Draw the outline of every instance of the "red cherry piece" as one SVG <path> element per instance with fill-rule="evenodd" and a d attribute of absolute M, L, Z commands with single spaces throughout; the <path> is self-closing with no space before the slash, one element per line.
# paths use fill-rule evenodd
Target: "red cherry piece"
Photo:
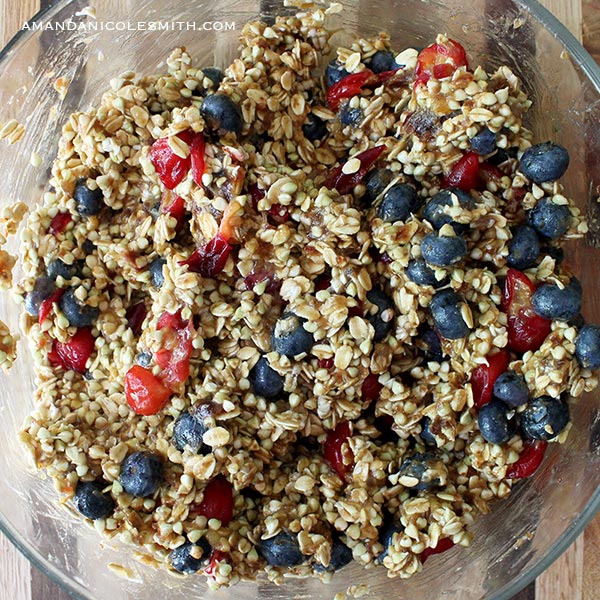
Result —
<path fill-rule="evenodd" d="M 325 459 L 332 469 L 339 475 L 341 479 L 345 481 L 347 472 L 350 466 L 345 464 L 343 460 L 342 446 L 351 436 L 350 422 L 340 422 L 335 429 L 328 432 L 323 449 L 323 454 Z"/>
<path fill-rule="evenodd" d="M 252 205 L 255 211 L 258 209 L 258 202 L 265 196 L 265 192 L 259 188 L 256 184 L 249 185 L 248 191 L 251 197 Z"/>
<path fill-rule="evenodd" d="M 91 332 L 90 328 L 80 328 L 76 332 L 69 340 L 64 343 L 54 339 L 52 349 L 48 356 L 51 364 L 54 366 L 59 366 L 66 370 L 73 370 L 80 373 L 84 373 L 86 369 L 86 364 L 94 349 L 95 339 Z"/>
<path fill-rule="evenodd" d="M 190 168 L 191 160 L 190 156 L 183 158 L 174 153 L 169 144 L 168 138 L 160 138 L 153 143 L 150 149 L 150 159 L 163 185 L 168 189 L 173 189 L 184 179 Z M 189 129 L 176 135 L 190 146 L 192 141 L 193 135 Z"/>
<path fill-rule="evenodd" d="M 202 176 L 205 170 L 205 140 L 202 133 L 194 133 L 190 146 L 190 156 L 192 173 L 192 177 L 195 183 L 202 187 Z"/>
<path fill-rule="evenodd" d="M 334 367 L 334 359 L 332 358 L 323 358 L 325 359 L 320 359 L 318 362 L 318 367 L 321 368 L 329 370 Z"/>
<path fill-rule="evenodd" d="M 129 329 L 130 328 L 136 337 L 142 333 L 142 326 L 147 314 L 147 310 L 145 305 L 142 301 L 129 307 L 126 312 L 126 317 Z"/>
<path fill-rule="evenodd" d="M 187 265 L 190 272 L 200 273 L 203 277 L 214 277 L 221 272 L 224 268 L 232 248 L 228 241 L 219 234 L 213 238 L 201 249 L 196 249 L 188 259 L 180 262 L 181 265 Z"/>
<path fill-rule="evenodd" d="M 49 231 L 52 235 L 56 236 L 65 231 L 69 224 L 72 222 L 73 218 L 71 214 L 67 212 L 60 212 L 52 218 L 49 227 Z"/>
<path fill-rule="evenodd" d="M 337 111 L 342 100 L 358 95 L 364 87 L 370 84 L 377 84 L 378 78 L 371 70 L 366 69 L 357 73 L 350 74 L 331 86 L 327 92 L 327 102 L 332 110 Z"/>
<path fill-rule="evenodd" d="M 181 310 L 173 314 L 166 312 L 162 314 L 157 324 L 157 330 L 167 329 L 163 339 L 164 347 L 156 352 L 154 357 L 157 364 L 161 369 L 160 378 L 167 386 L 171 388 L 187 380 L 190 371 L 189 360 L 193 349 L 192 342 L 193 325 L 191 321 L 184 321 L 181 317 Z"/>
<path fill-rule="evenodd" d="M 378 400 L 383 386 L 378 380 L 379 376 L 375 374 L 371 373 L 365 379 L 361 387 L 361 398 L 362 402 L 370 402 Z"/>
<path fill-rule="evenodd" d="M 177 223 L 176 227 L 176 231 L 180 231 L 184 225 L 186 213 L 185 201 L 181 196 L 177 196 L 168 204 L 163 206 L 163 202 L 168 201 L 169 196 L 164 195 L 161 204 L 161 211 L 176 219 Z"/>
<path fill-rule="evenodd" d="M 481 178 L 485 184 L 494 182 L 498 187 L 501 180 L 505 175 L 501 169 L 489 162 L 485 161 L 479 165 L 479 169 Z"/>
<path fill-rule="evenodd" d="M 488 364 L 479 365 L 471 374 L 471 382 L 475 408 L 480 408 L 489 403 L 492 399 L 494 383 L 499 376 L 507 370 L 510 360 L 510 355 L 506 350 L 502 349 L 496 353 L 487 357 Z"/>
<path fill-rule="evenodd" d="M 244 285 L 247 290 L 252 291 L 257 284 L 266 281 L 267 283 L 265 290 L 269 294 L 274 295 L 279 292 L 281 286 L 281 282 L 274 273 L 270 272 L 267 268 L 259 268 L 254 270 L 244 278 Z"/>
<path fill-rule="evenodd" d="M 268 211 L 268 217 L 270 222 L 275 225 L 286 223 L 290 219 L 290 215 L 289 211 L 287 207 L 279 204 L 274 204 Z"/>
<path fill-rule="evenodd" d="M 41 302 L 38 317 L 38 323 L 41 325 L 45 320 L 49 314 L 51 310 L 53 305 L 60 301 L 61 298 L 65 291 L 63 288 L 57 288 L 51 293 L 49 297 Z"/>
<path fill-rule="evenodd" d="M 417 58 L 417 63 L 415 69 L 415 86 L 426 83 L 432 77 L 439 79 L 451 76 L 459 67 L 463 66 L 468 67 L 468 62 L 466 52 L 462 45 L 452 39 L 448 39 L 445 43 L 441 44 L 437 43 L 432 44 L 421 51 Z"/>
<path fill-rule="evenodd" d="M 449 538 L 444 538 L 439 540 L 436 546 L 432 548 L 428 547 L 420 554 L 420 560 L 424 564 L 428 557 L 433 555 L 442 553 L 448 550 L 454 546 L 454 542 Z"/>
<path fill-rule="evenodd" d="M 469 152 L 462 157 L 452 168 L 450 172 L 443 181 L 443 187 L 457 187 L 465 191 L 468 191 L 479 188 L 481 183 L 479 157 L 475 152 Z"/>
<path fill-rule="evenodd" d="M 234 504 L 233 499 L 233 486 L 224 476 L 219 475 L 208 482 L 204 490 L 204 496 L 202 501 L 194 511 L 196 513 L 204 516 L 208 519 L 218 519 L 222 525 L 226 525 L 232 520 Z"/>
<path fill-rule="evenodd" d="M 213 550 L 210 557 L 209 564 L 205 570 L 206 575 L 212 578 L 215 578 L 217 569 L 220 562 L 229 560 L 229 556 L 228 554 L 218 550 Z"/>
<path fill-rule="evenodd" d="M 356 306 L 350 307 L 348 309 L 348 316 L 349 318 L 355 316 L 364 317 L 364 305 L 362 301 L 358 301 Z"/>
<path fill-rule="evenodd" d="M 511 268 L 507 273 L 502 303 L 502 309 L 507 315 L 508 347 L 515 352 L 522 353 L 537 350 L 542 344 L 551 330 L 551 321 L 536 314 L 532 304 L 532 297 L 536 288 L 532 281 L 522 272 Z"/>
<path fill-rule="evenodd" d="M 361 182 L 369 170 L 386 148 L 383 144 L 369 149 L 358 154 L 353 157 L 358 159 L 361 165 L 358 171 L 352 174 L 346 174 L 342 172 L 343 165 L 339 165 L 333 168 L 326 179 L 325 186 L 329 189 L 335 189 L 341 194 L 347 194 L 357 185 Z"/>
<path fill-rule="evenodd" d="M 149 370 L 139 365 L 133 365 L 125 375 L 125 393 L 128 404 L 136 414 L 143 415 L 153 415 L 160 411 L 166 404 L 170 397 L 171 391 Z"/>
<path fill-rule="evenodd" d="M 506 473 L 506 478 L 511 479 L 519 479 L 529 477 L 534 474 L 541 464 L 543 460 L 548 444 L 546 441 L 538 440 L 526 442 L 519 458 L 516 462 L 508 466 Z"/>

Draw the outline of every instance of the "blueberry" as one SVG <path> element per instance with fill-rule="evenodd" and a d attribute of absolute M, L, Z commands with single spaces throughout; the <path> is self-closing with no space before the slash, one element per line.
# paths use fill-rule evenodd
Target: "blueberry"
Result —
<path fill-rule="evenodd" d="M 581 311 L 582 295 L 581 283 L 573 276 L 569 283 L 562 289 L 554 284 L 544 284 L 535 291 L 532 297 L 532 303 L 534 310 L 538 315 L 551 320 L 567 321 L 575 317 Z"/>
<path fill-rule="evenodd" d="M 478 416 L 478 423 L 480 431 L 485 440 L 491 443 L 498 444 L 502 444 L 508 441 L 516 432 L 516 422 L 514 418 L 509 419 L 508 414 L 508 407 L 502 402 L 498 400 L 493 400 L 480 408 Z"/>
<path fill-rule="evenodd" d="M 107 486 L 106 482 L 102 481 L 83 482 L 81 481 L 77 483 L 74 498 L 75 508 L 84 516 L 93 520 L 106 518 L 113 513 L 115 506 L 115 502 L 110 494 L 103 491 Z"/>
<path fill-rule="evenodd" d="M 69 288 L 62 296 L 60 300 L 60 308 L 71 326 L 80 327 L 89 327 L 96 321 L 99 315 L 99 308 L 80 304 L 76 297 L 74 288 Z"/>
<path fill-rule="evenodd" d="M 379 541 L 384 547 L 383 552 L 377 556 L 377 562 L 381 563 L 386 556 L 387 556 L 389 552 L 389 548 L 392 543 L 394 534 L 398 533 L 402 533 L 404 529 L 401 524 L 396 524 L 392 522 L 387 524 L 380 530 L 379 537 Z"/>
<path fill-rule="evenodd" d="M 131 454 L 126 457 L 121 466 L 121 470 L 119 480 L 125 492 L 137 497 L 146 497 L 155 493 L 159 488 L 163 479 L 163 463 L 159 456 L 149 451 L 139 451 Z"/>
<path fill-rule="evenodd" d="M 430 311 L 436 329 L 441 336 L 448 339 L 457 339 L 462 338 L 468 335 L 471 328 L 464 321 L 461 311 L 461 305 L 465 300 L 457 293 L 450 289 L 445 289 L 436 293 L 433 297 L 430 304 Z"/>
<path fill-rule="evenodd" d="M 265 540 L 260 540 L 257 549 L 266 561 L 268 565 L 278 567 L 292 567 L 301 564 L 307 558 L 301 553 L 296 536 L 284 531 L 282 531 L 273 537 Z"/>
<path fill-rule="evenodd" d="M 404 456 L 397 474 L 401 477 L 408 477 L 419 481 L 414 485 L 410 486 L 410 490 L 420 491 L 432 489 L 441 486 L 441 479 L 435 475 L 439 472 L 440 462 L 439 458 L 429 452 L 425 453 L 415 452 L 413 455 Z"/>
<path fill-rule="evenodd" d="M 221 130 L 238 134 L 241 132 L 243 125 L 242 115 L 240 109 L 230 97 L 224 94 L 216 93 L 207 96 L 202 102 L 201 113 L 212 129 Z"/>
<path fill-rule="evenodd" d="M 96 247 L 94 243 L 90 239 L 86 239 L 82 244 L 81 248 L 86 256 L 91 254 L 95 251 Z"/>
<path fill-rule="evenodd" d="M 421 428 L 420 437 L 423 442 L 427 445 L 432 446 L 437 446 L 436 439 L 434 435 L 431 431 L 431 426 L 432 420 L 428 417 L 424 416 L 420 422 Z"/>
<path fill-rule="evenodd" d="M 449 266 L 458 262 L 467 254 L 467 243 L 463 238 L 455 236 L 442 236 L 435 232 L 425 236 L 421 244 L 421 250 L 423 258 L 428 264 L 441 267 Z"/>
<path fill-rule="evenodd" d="M 411 259 L 408 264 L 406 270 L 406 275 L 410 280 L 419 285 L 429 285 L 437 288 L 442 287 L 448 283 L 449 279 L 445 277 L 441 280 L 437 279 L 433 270 L 429 267 L 424 259 L 421 258 L 417 259 Z"/>
<path fill-rule="evenodd" d="M 69 280 L 74 277 L 80 275 L 80 266 L 76 263 L 69 265 L 60 259 L 55 259 L 50 262 L 47 267 L 47 275 L 53 279 L 55 279 L 59 276 L 66 280 Z"/>
<path fill-rule="evenodd" d="M 492 153 L 496 147 L 496 141 L 497 135 L 489 129 L 485 127 L 472 138 L 470 139 L 471 149 L 479 155 L 487 155 Z"/>
<path fill-rule="evenodd" d="M 207 430 L 204 420 L 204 415 L 199 411 L 193 411 L 187 410 L 179 415 L 173 426 L 172 444 L 179 450 L 183 452 L 186 448 L 193 453 L 197 453 L 208 454 L 210 450 L 203 442 L 203 437 Z"/>
<path fill-rule="evenodd" d="M 528 219 L 530 224 L 537 230 L 539 234 L 548 239 L 556 239 L 562 236 L 568 230 L 571 220 L 571 214 L 567 205 L 561 205 L 555 204 L 550 198 L 541 198 L 529 213 Z"/>
<path fill-rule="evenodd" d="M 173 569 L 181 573 L 188 574 L 196 573 L 207 561 L 211 552 L 211 548 L 205 538 L 201 538 L 197 545 L 187 541 L 182 545 L 174 549 L 169 553 L 168 560 Z"/>
<path fill-rule="evenodd" d="M 544 142 L 533 146 L 527 149 L 521 156 L 519 170 L 530 180 L 538 184 L 546 182 L 557 181 L 565 172 L 569 164 L 569 155 L 567 150 L 563 147 L 557 144 L 550 142 Z"/>
<path fill-rule="evenodd" d="M 564 260 L 564 250 L 559 246 L 552 246 L 548 245 L 541 248 L 540 252 L 554 259 L 556 265 L 560 265 Z"/>
<path fill-rule="evenodd" d="M 223 80 L 224 76 L 223 71 L 219 68 L 215 67 L 209 67 L 202 69 L 203 76 L 211 80 L 211 81 L 217 88 Z"/>
<path fill-rule="evenodd" d="M 315 564 L 314 569 L 315 571 L 320 573 L 325 572 L 333 572 L 339 570 L 351 562 L 353 558 L 352 554 L 352 550 L 336 537 L 333 540 L 329 565 L 326 567 L 320 564 Z"/>
<path fill-rule="evenodd" d="M 436 331 L 430 328 L 428 328 L 418 335 L 416 343 L 417 347 L 423 356 L 425 362 L 441 362 L 443 359 L 443 353 L 440 339 Z"/>
<path fill-rule="evenodd" d="M 366 189 L 363 199 L 367 204 L 371 205 L 390 183 L 393 178 L 392 172 L 386 169 L 380 168 L 382 169 L 374 169 L 367 173 L 364 182 Z"/>
<path fill-rule="evenodd" d="M 342 125 L 347 126 L 358 127 L 358 126 L 363 118 L 363 112 L 359 107 L 354 108 L 350 107 L 350 103 L 346 103 L 340 111 L 338 115 L 339 120 Z"/>
<path fill-rule="evenodd" d="M 374 340 L 376 342 L 383 340 L 391 330 L 393 325 L 393 320 L 395 316 L 395 306 L 392 300 L 382 291 L 378 289 L 373 289 L 367 293 L 367 299 L 370 303 L 375 305 L 377 309 L 376 313 L 369 312 L 368 320 L 375 329 Z"/>
<path fill-rule="evenodd" d="M 527 384 L 522 376 L 511 370 L 509 370 L 499 375 L 493 386 L 493 395 L 510 407 L 514 408 L 527 403 L 529 396 L 529 392 Z"/>
<path fill-rule="evenodd" d="M 395 60 L 395 55 L 389 51 L 382 50 L 376 52 L 371 58 L 368 67 L 375 73 L 380 73 L 397 69 L 400 65 L 397 64 Z"/>
<path fill-rule="evenodd" d="M 157 288 L 161 288 L 164 283 L 164 277 L 163 268 L 167 261 L 165 258 L 159 256 L 152 261 L 149 266 L 150 275 L 151 281 L 153 286 Z"/>
<path fill-rule="evenodd" d="M 276 398 L 283 391 L 284 383 L 284 377 L 271 367 L 267 358 L 263 355 L 250 372 L 249 379 L 254 393 L 267 399 Z"/>
<path fill-rule="evenodd" d="M 139 354 L 136 358 L 136 363 L 141 366 L 145 368 L 148 368 L 152 363 L 152 353 L 148 351 Z"/>
<path fill-rule="evenodd" d="M 468 209 L 473 208 L 474 204 L 473 198 L 466 192 L 458 188 L 448 188 L 439 192 L 429 200 L 425 206 L 423 213 L 423 217 L 438 231 L 444 224 L 451 224 L 457 234 L 461 234 L 467 231 L 470 227 L 466 224 L 460 223 L 456 223 L 449 215 L 444 212 L 444 208 L 453 205 L 456 201 L 462 207 Z"/>
<path fill-rule="evenodd" d="M 579 363 L 583 368 L 590 369 L 595 369 L 600 368 L 600 326 L 591 324 L 587 324 L 581 328 L 575 341 L 575 354 Z"/>
<path fill-rule="evenodd" d="M 530 401 L 526 409 L 520 414 L 521 426 L 525 434 L 530 438 L 540 440 L 549 440 L 557 436 L 562 432 L 569 422 L 570 417 L 568 404 L 560 399 L 553 398 L 549 396 L 541 396 Z"/>
<path fill-rule="evenodd" d="M 312 142 L 323 139 L 328 134 L 326 123 L 318 116 L 311 112 L 307 116 L 305 123 L 302 126 L 302 130 L 305 137 Z"/>
<path fill-rule="evenodd" d="M 334 59 L 328 65 L 325 72 L 326 82 L 327 87 L 330 87 L 345 77 L 349 75 L 349 73 L 338 61 Z"/>
<path fill-rule="evenodd" d="M 409 217 L 411 213 L 416 211 L 419 206 L 419 199 L 415 188 L 411 184 L 398 183 L 390 187 L 383 196 L 381 203 L 377 209 L 377 216 L 386 222 L 392 223 L 398 221 L 404 221 Z"/>
<path fill-rule="evenodd" d="M 76 210 L 81 216 L 86 217 L 97 215 L 101 210 L 103 203 L 103 194 L 101 189 L 90 190 L 86 184 L 86 180 L 83 178 L 77 181 L 73 195 L 73 197 L 77 203 Z"/>
<path fill-rule="evenodd" d="M 310 352 L 311 349 L 315 342 L 313 335 L 304 328 L 303 324 L 306 320 L 298 317 L 292 313 L 284 313 L 276 323 L 271 336 L 271 342 L 272 348 L 280 354 L 292 358 L 298 355 Z"/>
<path fill-rule="evenodd" d="M 516 269 L 523 270 L 534 265 L 540 254 L 540 245 L 538 236 L 535 229 L 527 225 L 521 225 L 514 230 L 513 234 L 508 246 L 509 252 L 507 259 L 508 265 Z"/>
<path fill-rule="evenodd" d="M 42 276 L 35 281 L 33 290 L 29 292 L 25 295 L 24 302 L 25 309 L 28 314 L 34 317 L 38 317 L 41 303 L 51 295 L 55 288 L 54 280 L 50 277 Z"/>

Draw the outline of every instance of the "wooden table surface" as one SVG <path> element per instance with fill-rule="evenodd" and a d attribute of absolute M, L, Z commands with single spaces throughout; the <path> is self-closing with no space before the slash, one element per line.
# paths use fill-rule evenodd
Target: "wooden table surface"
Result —
<path fill-rule="evenodd" d="M 597 600 L 600 595 L 600 516 L 599 514 L 567 551 L 543 574 L 533 583 L 516 596 L 513 600 Z M 0 600 L 67 600 L 71 597 L 34 567 L 0 533 Z M 541 0 L 543 4 L 557 16 L 582 42 L 600 64 L 600 0 Z M 0 46 L 4 45 L 20 27 L 23 23 L 52 0 L 0 0 Z"/>

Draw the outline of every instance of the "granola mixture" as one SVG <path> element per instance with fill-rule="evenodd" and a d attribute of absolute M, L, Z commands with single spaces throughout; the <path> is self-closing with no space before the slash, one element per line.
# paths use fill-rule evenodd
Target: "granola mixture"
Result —
<path fill-rule="evenodd" d="M 276 582 L 289 572 L 326 578 L 352 560 L 403 578 L 418 573 L 428 555 L 470 543 L 469 524 L 497 498 L 509 496 L 514 480 L 534 473 L 548 441 L 563 440 L 568 431 L 568 403 L 597 386 L 598 330 L 580 320 L 581 287 L 561 263 L 561 243 L 584 235 L 587 224 L 556 181 L 566 169 L 564 148 L 550 143 L 536 145 L 521 122 L 530 102 L 507 66 L 492 73 L 468 66 L 463 47 L 442 35 L 421 53 L 410 48 L 394 54 L 388 34 L 331 49 L 328 22 L 339 6 L 243 27 L 239 56 L 224 71 L 195 64 L 183 47 L 169 55 L 166 73 L 151 76 L 128 72 L 113 81 L 96 108 L 72 114 L 65 125 L 43 203 L 30 215 L 23 237 L 24 278 L 16 284 L 26 307 L 23 325 L 35 357 L 37 373 L 36 405 L 20 436 L 68 502 L 107 536 L 118 536 L 139 546 L 150 563 L 166 563 L 172 572 L 203 572 L 213 588 L 265 574 Z"/>

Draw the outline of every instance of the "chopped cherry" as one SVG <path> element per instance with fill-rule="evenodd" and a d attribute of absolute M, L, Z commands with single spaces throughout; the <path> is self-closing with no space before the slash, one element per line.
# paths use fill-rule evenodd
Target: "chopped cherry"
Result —
<path fill-rule="evenodd" d="M 449 174 L 444 178 L 443 187 L 456 187 L 465 191 L 479 188 L 481 183 L 480 173 L 479 156 L 474 152 L 468 152 L 453 166 Z"/>
<path fill-rule="evenodd" d="M 331 276 L 325 273 L 322 273 L 316 277 L 314 281 L 315 291 L 316 292 L 324 290 L 328 290 L 331 285 Z"/>
<path fill-rule="evenodd" d="M 194 251 L 189 258 L 179 263 L 179 264 L 188 266 L 189 271 L 201 274 L 204 277 L 214 277 L 221 272 L 224 268 L 232 248 L 228 241 L 219 233 L 202 248 Z"/>
<path fill-rule="evenodd" d="M 376 374 L 370 373 L 365 379 L 361 387 L 361 400 L 364 402 L 370 402 L 378 400 L 383 386 L 378 380 L 379 376 Z"/>
<path fill-rule="evenodd" d="M 127 308 L 126 315 L 128 326 L 131 329 L 135 336 L 139 336 L 142 331 L 142 326 L 147 314 L 147 310 L 144 302 L 139 302 Z"/>
<path fill-rule="evenodd" d="M 334 359 L 330 357 L 328 358 L 320 359 L 318 362 L 318 367 L 321 368 L 329 370 L 333 368 L 334 364 Z"/>
<path fill-rule="evenodd" d="M 172 197 L 174 195 L 167 191 L 163 196 L 161 202 L 161 212 L 165 213 L 172 217 L 177 221 L 176 230 L 178 233 L 184 225 L 186 212 L 185 202 L 183 198 L 179 196 Z"/>
<path fill-rule="evenodd" d="M 268 217 L 272 224 L 276 225 L 286 223 L 290 218 L 289 208 L 280 204 L 274 204 L 268 211 Z"/>
<path fill-rule="evenodd" d="M 50 363 L 54 366 L 59 366 L 66 370 L 73 370 L 80 373 L 84 373 L 86 369 L 86 363 L 94 349 L 95 339 L 91 332 L 91 328 L 79 328 L 73 336 L 64 343 L 57 340 L 53 341 L 52 349 L 48 355 Z"/>
<path fill-rule="evenodd" d="M 233 486 L 224 476 L 219 475 L 208 482 L 204 490 L 204 496 L 202 502 L 196 506 L 192 506 L 191 513 L 204 516 L 208 519 L 216 518 L 225 526 L 232 520 L 234 507 L 233 496 Z"/>
<path fill-rule="evenodd" d="M 421 563 L 425 563 L 428 557 L 433 555 L 442 553 L 448 550 L 454 546 L 454 542 L 449 538 L 444 538 L 439 540 L 436 546 L 432 548 L 430 547 L 426 548 L 420 555 Z"/>
<path fill-rule="evenodd" d="M 339 165 L 332 169 L 326 180 L 325 185 L 328 189 L 335 189 L 341 194 L 347 194 L 357 185 L 362 181 L 368 171 L 386 148 L 383 144 L 369 149 L 358 154 L 353 157 L 359 160 L 361 165 L 358 171 L 352 174 L 346 174 L 342 172 L 343 165 Z"/>
<path fill-rule="evenodd" d="M 150 149 L 150 159 L 163 185 L 168 189 L 173 189 L 184 179 L 190 168 L 191 160 L 190 154 L 185 159 L 179 156 L 174 152 L 169 144 L 169 139 L 167 137 L 157 139 L 152 145 Z M 194 134 L 191 130 L 186 130 L 176 135 L 189 146 L 192 142 Z"/>
<path fill-rule="evenodd" d="M 506 478 L 511 479 L 519 479 L 529 477 L 534 474 L 541 464 L 543 460 L 548 444 L 546 441 L 539 440 L 531 441 L 527 440 L 519 458 L 516 462 L 508 466 L 506 473 Z"/>
<path fill-rule="evenodd" d="M 490 183 L 494 183 L 498 187 L 500 184 L 501 180 L 505 175 L 501 169 L 495 165 L 487 161 L 485 161 L 479 165 L 479 169 L 480 175 L 482 182 L 486 184 Z"/>
<path fill-rule="evenodd" d="M 471 382 L 474 401 L 474 407 L 479 408 L 489 403 L 492 399 L 494 383 L 498 377 L 508 369 L 510 358 L 509 352 L 503 349 L 494 354 L 486 356 L 488 363 L 487 365 L 483 364 L 479 365 L 471 374 Z"/>
<path fill-rule="evenodd" d="M 56 288 L 50 295 L 50 296 L 41 302 L 38 315 L 38 323 L 41 325 L 47 317 L 51 310 L 53 305 L 60 301 L 66 289 L 60 288 Z"/>
<path fill-rule="evenodd" d="M 202 186 L 202 176 L 205 170 L 205 140 L 202 133 L 195 133 L 190 144 L 190 156 L 193 181 L 200 186 Z"/>
<path fill-rule="evenodd" d="M 71 213 L 65 212 L 58 212 L 52 219 L 49 226 L 49 231 L 52 235 L 56 236 L 61 233 L 64 232 L 73 219 Z"/>
<path fill-rule="evenodd" d="M 348 317 L 358 316 L 362 318 L 363 316 L 364 318 L 364 305 L 362 301 L 357 301 L 357 305 L 352 307 L 348 307 Z"/>
<path fill-rule="evenodd" d="M 369 69 L 365 69 L 357 73 L 350 74 L 331 86 L 327 92 L 327 102 L 331 109 L 337 111 L 342 101 L 360 94 L 363 88 L 376 86 L 380 85 L 392 77 L 398 69 L 389 70 L 375 74 Z"/>
<path fill-rule="evenodd" d="M 432 76 L 437 79 L 449 77 L 461 66 L 469 67 L 466 52 L 462 45 L 452 39 L 448 39 L 445 43 L 434 43 L 422 50 L 417 57 L 417 63 L 415 69 L 415 86 L 426 83 Z"/>
<path fill-rule="evenodd" d="M 254 210 L 258 210 L 258 202 L 265 196 L 265 192 L 258 187 L 256 183 L 249 186 L 248 191 L 251 197 L 252 205 Z"/>
<path fill-rule="evenodd" d="M 255 267 L 244 279 L 244 283 L 246 290 L 252 291 L 257 284 L 264 281 L 267 282 L 265 290 L 269 294 L 274 295 L 278 293 L 281 287 L 281 282 L 274 273 L 270 271 L 268 267 L 260 268 Z"/>
<path fill-rule="evenodd" d="M 189 377 L 189 361 L 192 351 L 192 333 L 193 325 L 191 321 L 184 321 L 181 317 L 181 311 L 174 314 L 164 312 L 157 324 L 157 330 L 166 330 L 163 337 L 164 346 L 154 354 L 157 365 L 162 369 L 160 376 L 167 386 L 171 387 L 184 382 Z"/>
<path fill-rule="evenodd" d="M 128 404 L 136 414 L 143 415 L 154 415 L 164 407 L 170 398 L 171 392 L 151 371 L 139 365 L 133 365 L 125 375 L 125 393 Z"/>
<path fill-rule="evenodd" d="M 215 578 L 217 569 L 220 562 L 229 560 L 229 556 L 227 553 L 217 550 L 213 550 L 210 557 L 209 564 L 205 570 L 205 574 L 211 578 Z"/>
<path fill-rule="evenodd" d="M 508 347 L 515 352 L 523 353 L 537 350 L 542 344 L 551 330 L 551 321 L 536 314 L 532 305 L 532 297 L 537 287 L 523 272 L 510 268 L 507 273 L 502 302 L 502 309 L 507 315 Z"/>
<path fill-rule="evenodd" d="M 323 448 L 323 454 L 325 459 L 332 469 L 338 474 L 341 479 L 345 481 L 347 472 L 351 465 L 344 464 L 343 457 L 342 446 L 348 439 L 351 435 L 351 427 L 349 422 L 339 422 L 336 428 L 328 432 Z"/>

